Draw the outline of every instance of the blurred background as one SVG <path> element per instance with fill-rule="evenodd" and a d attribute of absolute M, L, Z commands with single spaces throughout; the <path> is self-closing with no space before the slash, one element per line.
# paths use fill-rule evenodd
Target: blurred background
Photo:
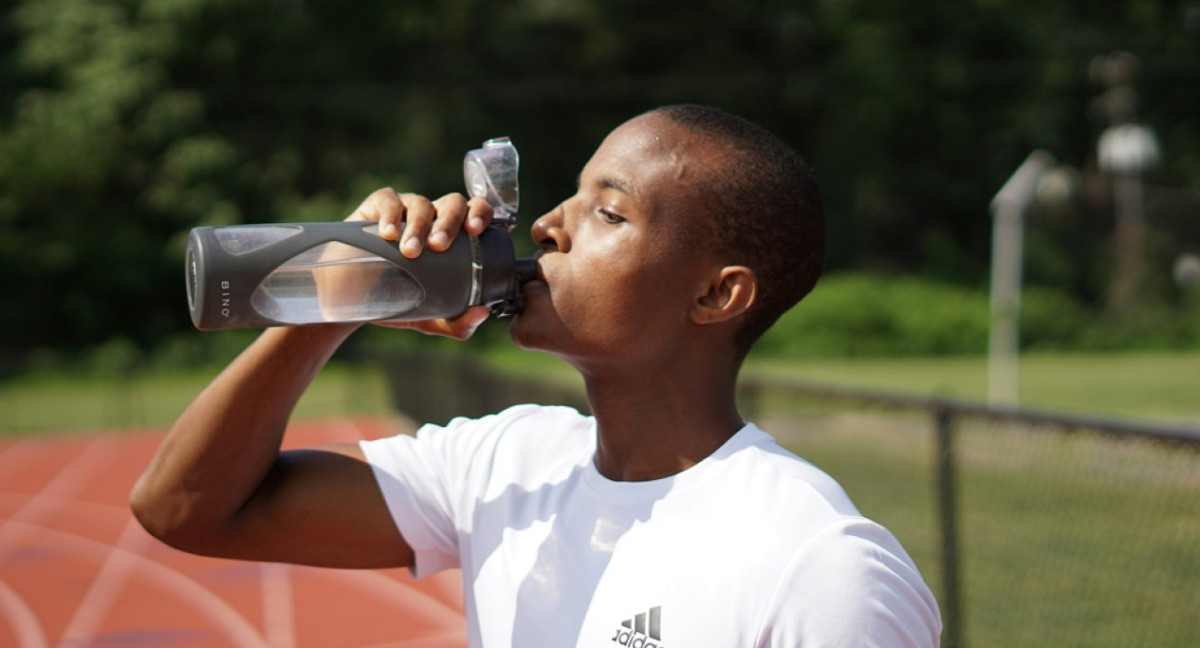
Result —
<path fill-rule="evenodd" d="M 833 0 L 813 3 L 724 1 L 670 2 L 558 0 L 370 2 L 175 0 L 167 2 L 38 0 L 7 3 L 0 24 L 0 321 L 0 360 L 5 373 L 78 364 L 98 353 L 148 355 L 170 363 L 203 342 L 189 330 L 181 271 L 184 236 L 193 225 L 341 219 L 372 189 L 385 185 L 436 195 L 461 189 L 461 155 L 487 138 L 507 133 L 521 149 L 524 226 L 571 192 L 576 174 L 605 133 L 634 114 L 667 102 L 710 102 L 761 123 L 791 143 L 818 170 L 830 216 L 830 279 L 815 310 L 769 341 L 764 351 L 794 355 L 969 354 L 985 351 L 991 231 L 990 199 L 1032 150 L 1046 149 L 1059 163 L 1030 212 L 1026 248 L 1022 345 L 1035 350 L 1200 349 L 1196 257 L 1200 252 L 1200 3 L 1139 1 L 1109 3 L 1005 1 L 909 3 L 896 0 Z M 1143 185 L 1139 232 L 1119 239 L 1113 175 L 1097 154 L 1103 132 L 1129 123 L 1142 125 L 1158 144 L 1135 172 Z M 928 330 L 911 331 L 902 308 L 921 312 Z M 891 282 L 912 293 L 890 304 Z"/>
<path fill-rule="evenodd" d="M 577 172 L 607 131 L 641 111 L 677 101 L 714 104 L 762 124 L 793 145 L 818 172 L 829 217 L 829 271 L 815 292 L 767 335 L 748 362 L 747 377 L 979 401 L 987 397 L 995 195 L 1036 150 L 1042 163 L 1020 206 L 1019 390 L 1005 404 L 1085 414 L 1102 429 L 1113 418 L 1155 422 L 1134 448 L 1103 436 L 1036 435 L 1030 428 L 1080 429 L 1079 420 L 984 421 L 961 435 L 981 438 L 962 453 L 1009 477 L 1009 486 L 972 481 L 969 464 L 938 473 L 932 435 L 918 430 L 908 473 L 895 424 L 926 430 L 935 402 L 868 399 L 845 411 L 828 392 L 755 392 L 754 408 L 805 455 L 819 457 L 868 511 L 897 530 L 935 582 L 943 578 L 947 528 L 935 523 L 933 491 L 948 485 L 966 499 L 949 506 L 980 517 L 965 531 L 963 584 L 939 588 L 939 596 L 966 599 L 954 633 L 983 645 L 1038 645 L 1058 631 L 1056 643 L 1196 645 L 1200 563 L 1185 539 L 1200 532 L 1195 445 L 1156 442 L 1200 421 L 1200 3 L 1192 1 L 872 0 L 765 1 L 423 0 L 404 1 L 34 0 L 0 4 L 0 429 L 11 433 L 163 427 L 254 333 L 196 333 L 188 321 L 182 262 L 185 236 L 192 226 L 341 219 L 380 185 L 435 195 L 461 190 L 461 155 L 492 136 L 509 135 L 522 152 L 520 245 L 529 251 L 528 224 L 573 191 Z M 363 330 L 340 354 L 300 407 L 303 416 L 392 415 L 411 393 L 379 359 L 417 352 L 471 356 L 513 380 L 548 376 L 570 386 L 570 373 L 550 360 L 514 353 L 501 322 L 490 322 L 468 348 L 381 330 Z M 1040 510 L 1048 525 L 1087 502 L 1100 525 L 1166 524 L 1161 547 L 1131 559 L 1143 536 L 1088 550 L 1013 516 Z M 1083 601 L 1098 587 L 1093 570 L 1027 560 L 1064 551 L 1084 566 L 1121 555 L 1114 591 L 1153 572 L 1165 579 L 1145 586 L 1164 600 L 1115 595 L 1089 607 L 1048 613 L 1050 601 Z M 1144 622 L 1097 641 L 1074 641 L 1112 615 Z M 1114 497 L 1143 493 L 1157 479 L 1167 484 L 1158 509 L 1137 498 L 1117 507 Z M 900 505 L 896 483 L 916 476 L 918 515 Z M 995 502 L 1013 484 L 1029 487 L 1030 500 Z M 1071 483 L 1030 481 L 1037 465 Z M 1071 481 L 1084 475 L 1103 483 L 1103 494 Z M 1039 589 L 1027 593 L 1017 573 L 1033 573 Z M 1120 613 L 1111 601 L 1144 601 Z M 1004 534 L 1019 527 L 1034 537 L 1019 540 Z M 1078 496 L 1050 505 L 1050 492 Z M 1087 526 L 1087 538 L 1115 534 Z M 882 407 L 890 423 L 869 422 Z"/>

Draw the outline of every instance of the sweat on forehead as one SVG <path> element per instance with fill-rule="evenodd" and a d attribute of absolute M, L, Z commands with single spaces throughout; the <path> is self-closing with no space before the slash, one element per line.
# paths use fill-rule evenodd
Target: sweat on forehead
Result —
<path fill-rule="evenodd" d="M 631 150 L 636 148 L 641 155 L 661 162 L 668 177 L 685 184 L 700 187 L 718 184 L 722 170 L 737 157 L 729 155 L 735 151 L 728 143 L 682 124 L 656 112 L 650 112 L 638 116 L 626 122 L 613 131 L 609 137 L 619 137 Z"/>
<path fill-rule="evenodd" d="M 642 143 L 648 150 L 661 154 L 669 154 L 674 151 L 682 151 L 699 147 L 712 149 L 706 153 L 717 153 L 723 150 L 732 150 L 726 141 L 688 123 L 674 119 L 669 113 L 653 111 L 639 115 L 622 124 L 617 130 L 630 127 L 639 129 L 642 133 Z"/>

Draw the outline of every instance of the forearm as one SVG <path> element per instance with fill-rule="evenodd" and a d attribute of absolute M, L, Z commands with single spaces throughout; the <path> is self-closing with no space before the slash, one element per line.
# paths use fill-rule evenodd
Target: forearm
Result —
<path fill-rule="evenodd" d="M 199 541 L 220 531 L 255 495 L 276 460 L 289 417 L 301 395 L 341 343 L 356 329 L 353 325 L 270 329 L 262 334 L 203 391 L 183 413 L 167 435 L 152 462 L 135 487 L 131 500 L 135 515 L 150 532 L 176 545 Z"/>
<path fill-rule="evenodd" d="M 132 511 L 149 532 L 175 547 L 197 553 L 261 560 L 274 560 L 332 566 L 368 567 L 412 565 L 413 552 L 396 529 L 371 470 L 356 444 L 334 445 L 308 450 L 279 452 L 287 422 L 297 401 L 333 353 L 358 325 L 328 325 L 268 330 L 209 385 L 178 419 L 131 494 Z M 489 224 L 493 211 L 481 197 L 468 202 L 462 196 L 448 195 L 435 202 L 387 189 L 375 192 L 348 220 L 378 221 L 382 238 L 401 241 L 401 252 L 415 259 L 423 247 L 444 251 L 460 232 L 478 236 Z M 489 314 L 486 307 L 476 307 L 453 319 L 393 324 L 428 334 L 466 339 Z"/>

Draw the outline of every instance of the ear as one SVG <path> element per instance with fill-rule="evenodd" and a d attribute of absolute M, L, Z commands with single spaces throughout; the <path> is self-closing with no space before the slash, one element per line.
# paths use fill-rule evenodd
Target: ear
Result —
<path fill-rule="evenodd" d="M 744 266 L 723 266 L 712 274 L 700 287 L 689 312 L 691 319 L 698 324 L 713 324 L 725 322 L 744 314 L 754 303 L 757 291 L 757 280 L 752 270 Z"/>

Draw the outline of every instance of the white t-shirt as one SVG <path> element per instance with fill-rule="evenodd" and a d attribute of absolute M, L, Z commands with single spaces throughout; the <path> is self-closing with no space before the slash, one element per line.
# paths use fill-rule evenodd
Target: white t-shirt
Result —
<path fill-rule="evenodd" d="M 861 516 L 838 485 L 820 470 L 779 447 L 771 437 L 749 423 L 704 461 L 672 477 L 646 482 L 613 482 L 594 468 L 595 421 L 568 408 L 524 405 L 479 420 L 454 419 L 446 427 L 424 426 L 417 434 L 361 443 L 400 532 L 415 551 L 417 577 L 461 566 L 471 647 L 669 648 L 799 646 L 937 646 L 941 625 L 936 603 L 910 558 L 887 530 Z"/>

